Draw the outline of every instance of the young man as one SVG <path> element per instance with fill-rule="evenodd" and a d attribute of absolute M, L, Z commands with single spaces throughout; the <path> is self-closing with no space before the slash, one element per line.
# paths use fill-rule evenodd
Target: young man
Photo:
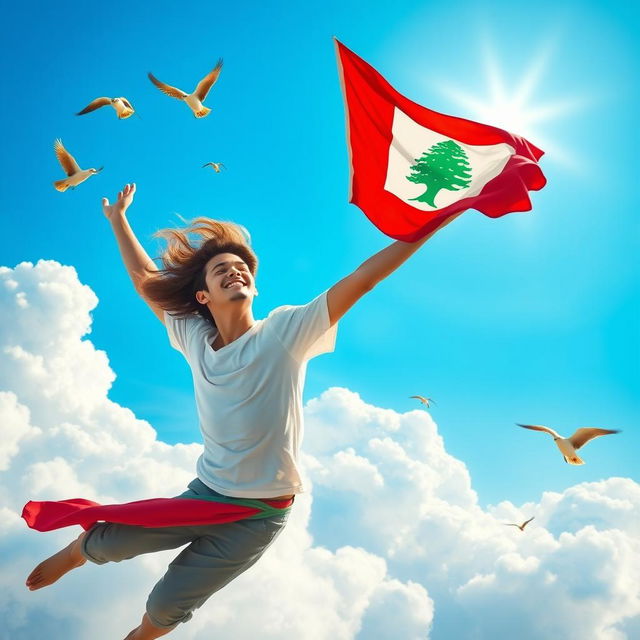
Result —
<path fill-rule="evenodd" d="M 126 185 L 113 205 L 103 198 L 103 212 L 110 222 L 133 285 L 167 329 L 171 345 L 183 353 L 192 370 L 204 450 L 197 464 L 197 475 L 182 497 L 216 500 L 265 500 L 287 505 L 303 490 L 297 464 L 302 432 L 302 392 L 308 359 L 333 350 L 338 320 L 369 290 L 395 270 L 429 238 L 414 243 L 394 242 L 305 306 L 278 307 L 263 320 L 255 320 L 251 309 L 256 290 L 257 259 L 238 225 L 201 218 L 185 230 L 165 230 L 159 233 L 170 241 L 160 270 L 143 249 L 124 216 L 135 195 L 135 184 Z M 29 590 L 45 587 L 88 560 L 99 564 L 186 545 L 151 592 L 140 625 L 126 636 L 126 640 L 150 640 L 167 634 L 181 622 L 186 622 L 211 595 L 255 563 L 286 525 L 288 508 L 269 516 L 215 524 L 151 527 L 99 522 L 62 550 L 38 565 L 26 580 Z M 200 235 L 202 242 L 195 245 L 186 234 Z M 287 270 L 284 277 L 295 277 Z"/>

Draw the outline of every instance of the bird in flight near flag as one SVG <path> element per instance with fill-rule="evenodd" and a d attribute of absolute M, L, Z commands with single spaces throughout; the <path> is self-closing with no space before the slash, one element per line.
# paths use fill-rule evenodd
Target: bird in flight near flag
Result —
<path fill-rule="evenodd" d="M 410 100 L 395 90 L 376 70 L 336 39 L 338 61 L 345 104 L 351 175 L 349 201 L 357 205 L 382 232 L 399 241 L 414 242 L 436 230 L 462 211 L 473 208 L 493 218 L 517 211 L 529 211 L 532 207 L 528 191 L 541 189 L 547 182 L 537 162 L 544 152 L 520 136 L 495 127 L 433 111 Z"/>

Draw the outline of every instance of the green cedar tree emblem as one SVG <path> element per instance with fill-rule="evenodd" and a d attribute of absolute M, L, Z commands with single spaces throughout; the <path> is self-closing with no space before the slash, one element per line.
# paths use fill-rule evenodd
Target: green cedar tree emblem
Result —
<path fill-rule="evenodd" d="M 431 206 L 436 207 L 434 200 L 438 192 L 443 189 L 454 191 L 466 188 L 470 185 L 471 170 L 465 150 L 452 140 L 447 140 L 435 144 L 418 159 L 410 169 L 413 173 L 405 178 L 412 182 L 426 184 L 427 190 L 419 196 L 411 199 L 425 202 Z"/>

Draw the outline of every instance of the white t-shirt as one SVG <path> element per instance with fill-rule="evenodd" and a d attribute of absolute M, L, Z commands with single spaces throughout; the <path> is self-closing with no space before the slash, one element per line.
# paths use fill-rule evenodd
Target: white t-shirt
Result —
<path fill-rule="evenodd" d="M 326 291 L 306 305 L 277 307 L 265 319 L 256 321 L 250 329 L 237 339 L 216 351 L 211 346 L 218 332 L 208 321 L 196 314 L 184 317 L 176 317 L 165 311 L 164 318 L 171 345 L 184 355 L 191 368 L 200 427 L 204 442 L 204 452 L 197 461 L 197 475 L 202 482 L 221 494 L 234 497 L 267 498 L 303 492 L 297 461 L 303 433 L 302 394 L 308 360 L 317 355 L 333 351 L 337 332 L 337 323 L 330 328 Z"/>

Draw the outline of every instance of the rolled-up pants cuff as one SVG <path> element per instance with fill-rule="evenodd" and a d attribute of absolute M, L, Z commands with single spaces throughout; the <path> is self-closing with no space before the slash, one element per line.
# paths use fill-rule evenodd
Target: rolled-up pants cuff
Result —
<path fill-rule="evenodd" d="M 81 542 L 80 547 L 80 552 L 83 557 L 93 563 L 100 565 L 106 564 L 109 560 L 101 560 L 97 559 L 90 555 L 86 548 L 87 543 L 92 532 L 96 527 L 101 525 L 95 525 L 93 528 L 88 530 L 85 534 Z"/>
<path fill-rule="evenodd" d="M 191 612 L 187 613 L 184 617 L 176 622 L 169 624 L 164 624 L 160 622 L 151 615 L 147 608 L 146 613 L 153 625 L 159 628 L 166 629 L 172 629 L 182 623 L 186 622 L 191 619 L 193 615 Z"/>

